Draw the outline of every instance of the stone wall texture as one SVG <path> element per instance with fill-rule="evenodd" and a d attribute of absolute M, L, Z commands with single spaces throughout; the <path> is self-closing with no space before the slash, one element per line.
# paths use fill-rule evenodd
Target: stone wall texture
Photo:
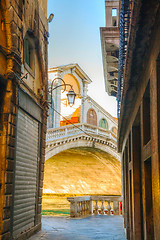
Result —
<path fill-rule="evenodd" d="M 0 111 L 0 181 L 0 239 L 12 239 L 12 224 L 13 218 L 12 213 L 14 204 L 13 199 L 14 177 L 13 179 L 14 172 L 15 156 L 16 152 L 15 147 L 16 141 L 18 101 L 18 88 L 26 91 L 33 101 L 37 103 L 41 107 L 42 111 L 41 149 L 39 170 L 37 199 L 38 205 L 37 210 L 35 227 L 22 234 L 23 235 L 17 239 L 24 239 L 28 237 L 40 228 L 41 224 L 41 207 L 42 197 L 43 175 L 44 168 L 45 146 L 46 123 L 47 111 L 46 105 L 47 95 L 47 27 L 48 29 L 46 15 L 47 1 L 29 0 L 18 1 L 16 0 L 0 0 L 0 36 Z M 27 33 L 35 44 L 35 60 L 34 79 L 24 66 L 24 39 Z M 28 78 L 26 79 L 22 77 L 28 72 Z"/>

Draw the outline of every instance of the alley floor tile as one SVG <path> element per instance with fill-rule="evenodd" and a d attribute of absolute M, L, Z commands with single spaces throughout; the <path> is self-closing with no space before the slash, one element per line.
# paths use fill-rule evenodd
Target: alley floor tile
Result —
<path fill-rule="evenodd" d="M 126 240 L 123 228 L 123 218 L 120 216 L 118 216 L 96 215 L 98 216 L 91 216 L 86 218 L 80 219 L 75 219 L 63 217 L 59 217 L 43 216 L 42 219 L 42 230 L 35 235 L 28 239 L 33 240 Z"/>

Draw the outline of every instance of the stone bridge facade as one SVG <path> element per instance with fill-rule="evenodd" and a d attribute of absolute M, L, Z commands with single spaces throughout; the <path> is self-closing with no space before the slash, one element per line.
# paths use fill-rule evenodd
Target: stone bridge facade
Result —
<path fill-rule="evenodd" d="M 85 123 L 81 124 L 69 125 L 58 128 L 51 128 L 47 130 L 46 149 L 46 153 L 45 158 L 46 160 L 58 153 L 71 148 L 80 147 L 94 147 L 102 150 L 110 154 L 118 160 L 120 161 L 120 157 L 118 153 L 117 152 L 117 140 L 116 136 L 113 132 L 88 124 L 83 124 Z"/>

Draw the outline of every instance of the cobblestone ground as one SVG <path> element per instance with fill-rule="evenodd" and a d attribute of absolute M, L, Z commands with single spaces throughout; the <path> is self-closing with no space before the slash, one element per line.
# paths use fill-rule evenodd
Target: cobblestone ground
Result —
<path fill-rule="evenodd" d="M 126 240 L 123 228 L 123 218 L 120 216 L 114 216 L 100 215 L 98 216 L 92 216 L 87 218 L 79 219 L 74 219 L 63 217 L 56 217 L 46 216 L 42 217 L 42 230 L 32 237 L 31 236 L 30 240 L 95 240 L 93 239 L 100 240 Z"/>

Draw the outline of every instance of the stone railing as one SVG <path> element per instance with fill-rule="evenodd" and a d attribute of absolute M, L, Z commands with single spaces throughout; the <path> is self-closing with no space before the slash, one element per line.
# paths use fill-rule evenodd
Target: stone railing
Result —
<path fill-rule="evenodd" d="M 70 203 L 70 216 L 73 217 L 86 217 L 90 215 L 95 214 L 95 215 L 100 214 L 105 215 L 103 214 L 112 215 L 110 214 L 118 215 L 121 213 L 120 204 L 121 200 L 122 202 L 122 197 L 120 196 L 83 196 L 79 197 L 68 197 L 67 199 Z M 101 206 L 98 206 L 99 202 Z M 94 204 L 94 208 L 93 206 Z"/>
<path fill-rule="evenodd" d="M 107 138 L 116 142 L 117 142 L 117 140 L 116 136 L 113 132 L 106 130 L 102 128 L 99 128 L 95 126 L 89 124 L 79 123 L 78 124 L 72 125 L 63 126 L 58 128 L 55 128 L 47 129 L 47 134 L 46 139 L 47 141 L 52 140 L 58 139 L 60 138 L 64 138 L 75 135 L 81 134 L 85 132 L 89 134 L 94 137 L 94 136 L 98 136 L 97 135 L 101 137 Z"/>

